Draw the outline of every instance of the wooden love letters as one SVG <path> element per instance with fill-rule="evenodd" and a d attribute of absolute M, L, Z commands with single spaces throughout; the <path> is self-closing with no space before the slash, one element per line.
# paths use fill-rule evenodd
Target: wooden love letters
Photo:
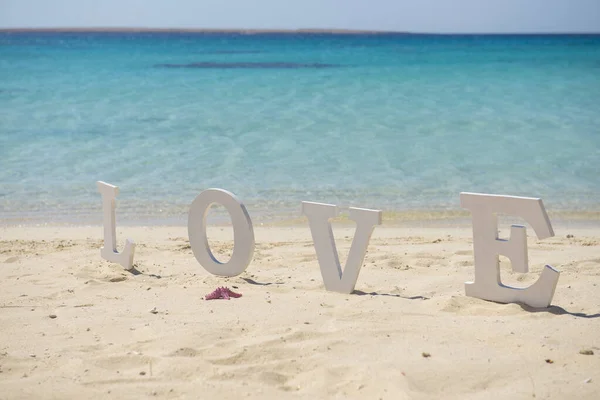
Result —
<path fill-rule="evenodd" d="M 472 213 L 475 278 L 472 282 L 465 282 L 465 291 L 467 296 L 503 303 L 521 303 L 538 308 L 548 307 L 551 303 L 559 277 L 560 272 L 548 265 L 534 284 L 526 288 L 515 288 L 503 284 L 500 279 L 499 256 L 503 255 L 510 259 L 513 270 L 517 272 L 528 272 L 528 258 L 526 228 L 520 225 L 512 225 L 509 239 L 498 238 L 497 213 L 520 217 L 532 226 L 538 238 L 544 239 L 555 235 L 541 199 L 465 192 L 460 194 L 461 206 Z M 244 272 L 252 260 L 255 244 L 253 225 L 245 206 L 234 194 L 222 189 L 206 189 L 192 201 L 188 217 L 188 231 L 191 248 L 195 258 L 209 273 L 220 276 L 236 276 Z M 345 267 L 341 267 L 331 225 L 331 219 L 337 216 L 339 211 L 336 205 L 302 201 L 302 212 L 308 220 L 321 273 L 326 290 L 342 293 L 353 293 L 374 227 L 382 223 L 382 211 L 350 207 L 349 218 L 356 222 L 356 230 Z M 101 249 L 101 257 L 129 269 L 133 267 L 135 243 L 128 238 L 122 253 L 116 250 L 115 198 L 118 194 L 118 187 L 99 181 L 97 185 L 102 197 L 104 232 L 104 245 Z M 234 234 L 233 254 L 228 262 L 222 263 L 215 258 L 208 243 L 206 228 L 206 215 L 214 202 L 223 205 L 230 215 Z"/>

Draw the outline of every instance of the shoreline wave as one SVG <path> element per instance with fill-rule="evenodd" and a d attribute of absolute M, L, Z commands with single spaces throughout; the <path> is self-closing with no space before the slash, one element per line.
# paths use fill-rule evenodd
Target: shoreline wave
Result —
<path fill-rule="evenodd" d="M 0 226 L 64 225 L 75 226 L 102 225 L 102 212 L 100 203 L 97 210 L 59 210 L 55 212 L 40 211 L 22 212 L 6 212 L 0 213 Z M 416 209 L 412 210 L 383 210 L 383 224 L 393 226 L 402 224 L 465 225 L 470 224 L 470 214 L 467 210 L 455 209 L 446 210 L 434 209 Z M 158 209 L 155 213 L 147 212 L 132 212 L 117 206 L 117 225 L 132 226 L 187 226 L 188 206 L 177 211 Z M 286 209 L 276 210 L 258 210 L 248 206 L 248 211 L 253 221 L 256 226 L 297 226 L 306 224 L 306 218 L 300 214 L 300 205 L 297 210 Z M 590 225 L 597 225 L 600 221 L 600 209 L 590 210 L 558 210 L 548 209 L 548 214 L 552 223 L 557 225 L 574 224 L 583 226 Z M 209 224 L 219 226 L 230 225 L 229 215 L 221 208 L 217 207 L 212 209 L 207 217 Z M 347 213 L 348 207 L 340 206 L 341 214 L 332 221 L 341 224 L 353 224 Z M 500 221 L 507 224 L 522 223 L 520 219 L 507 216 L 503 216 Z"/>

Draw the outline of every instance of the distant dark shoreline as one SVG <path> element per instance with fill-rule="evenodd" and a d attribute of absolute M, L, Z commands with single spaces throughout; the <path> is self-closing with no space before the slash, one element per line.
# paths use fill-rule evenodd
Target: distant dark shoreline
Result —
<path fill-rule="evenodd" d="M 336 29 L 231 29 L 215 29 L 193 28 L 107 28 L 100 27 L 95 28 L 0 28 L 0 32 L 17 33 L 22 32 L 79 33 L 211 33 L 244 34 L 297 34 L 301 33 L 318 34 L 363 34 L 367 35 L 386 34 L 411 34 L 408 32 L 384 31 L 352 30 Z"/>
<path fill-rule="evenodd" d="M 568 35 L 583 36 L 589 36 L 600 35 L 600 32 L 556 32 L 550 33 L 546 32 L 532 33 L 449 33 L 419 32 L 397 31 L 361 30 L 337 29 L 221 29 L 199 28 L 156 28 L 96 27 L 85 28 L 67 27 L 61 27 L 59 28 L 0 28 L 0 33 L 118 33 L 148 33 L 221 34 L 261 35 L 278 34 L 291 34 L 348 35 L 411 35 L 418 36 L 422 35 L 433 36 L 564 36 Z"/>

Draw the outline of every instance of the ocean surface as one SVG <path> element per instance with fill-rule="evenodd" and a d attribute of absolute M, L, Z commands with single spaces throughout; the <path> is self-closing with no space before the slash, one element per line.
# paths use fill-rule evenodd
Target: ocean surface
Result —
<path fill-rule="evenodd" d="M 548 210 L 581 213 L 600 211 L 600 35 L 542 36 L 483 36 L 189 33 L 0 33 L 0 223 L 96 223 L 101 221 L 101 201 L 94 182 L 102 180 L 119 186 L 117 220 L 132 223 L 186 223 L 189 204 L 200 191 L 214 186 L 232 191 L 245 203 L 253 219 L 268 221 L 300 215 L 300 201 L 307 200 L 404 213 L 452 212 L 460 209 L 459 192 L 468 191 L 542 197 Z"/>

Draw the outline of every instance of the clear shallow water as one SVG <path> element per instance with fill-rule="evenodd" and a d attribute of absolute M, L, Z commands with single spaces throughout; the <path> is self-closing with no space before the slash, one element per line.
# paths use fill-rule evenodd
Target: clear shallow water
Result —
<path fill-rule="evenodd" d="M 308 200 L 396 211 L 459 210 L 459 191 L 476 191 L 542 197 L 549 210 L 600 211 L 600 36 L 471 36 L 345 35 L 133 34 L 0 33 L 0 221 L 79 222 L 99 221 L 101 203 L 94 181 L 102 180 L 121 186 L 118 212 L 120 221 L 185 221 L 188 205 L 201 190 L 217 186 L 236 193 L 247 204 L 250 214 L 256 219 L 299 214 L 299 201 Z"/>

